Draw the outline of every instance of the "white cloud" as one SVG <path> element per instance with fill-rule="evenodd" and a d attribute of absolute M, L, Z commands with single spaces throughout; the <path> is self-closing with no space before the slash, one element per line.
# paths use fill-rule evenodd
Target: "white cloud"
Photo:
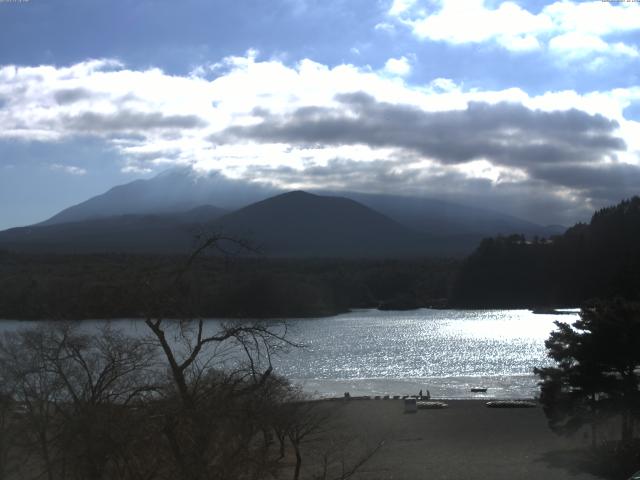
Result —
<path fill-rule="evenodd" d="M 504 2 L 496 9 L 487 9 L 482 1 L 465 1 L 445 0 L 440 10 L 432 14 L 428 14 L 423 18 L 406 20 L 418 37 L 457 44 L 485 42 L 491 40 L 495 40 L 506 48 L 514 47 L 519 50 L 526 46 L 532 46 L 531 36 L 551 27 L 550 19 L 532 14 L 512 2 Z"/>
<path fill-rule="evenodd" d="M 395 29 L 396 29 L 395 25 L 392 24 L 387 22 L 382 22 L 377 24 L 376 24 L 374 28 L 376 31 L 380 31 L 392 34 L 393 33 L 395 33 Z"/>
<path fill-rule="evenodd" d="M 394 15 L 398 15 L 406 12 L 412 8 L 417 1 L 418 0 L 393 0 L 389 10 L 389 14 Z"/>
<path fill-rule="evenodd" d="M 619 35 L 640 30 L 640 7 L 633 2 L 613 2 L 597 1 L 577 2 L 562 0 L 547 5 L 539 13 L 534 13 L 511 1 L 500 2 L 496 8 L 489 8 L 484 0 L 442 0 L 438 9 L 417 10 L 393 5 L 388 14 L 409 27 L 418 38 L 457 44 L 492 42 L 510 51 L 518 52 L 536 50 L 548 46 L 551 53 L 562 54 L 571 51 L 571 58 L 581 58 L 591 54 L 635 57 L 639 54 L 635 46 L 606 38 L 614 34 Z"/>
<path fill-rule="evenodd" d="M 453 92 L 459 90 L 459 86 L 452 80 L 447 78 L 442 78 L 440 77 L 435 79 L 430 82 L 430 87 L 436 91 L 447 92 Z"/>
<path fill-rule="evenodd" d="M 503 37 L 499 39 L 500 43 L 507 49 L 514 52 L 521 52 L 537 50 L 541 48 L 541 45 L 539 41 L 534 35 L 530 34 L 526 34 L 524 35 L 515 35 L 507 37 Z"/>
<path fill-rule="evenodd" d="M 631 32 L 640 29 L 640 9 L 635 2 L 619 2 L 597 1 L 576 2 L 568 1 L 558 1 L 545 7 L 541 13 L 552 20 L 557 31 L 564 32 L 577 32 L 601 36 L 610 34 Z"/>
<path fill-rule="evenodd" d="M 449 79 L 439 78 L 424 86 L 413 86 L 396 77 L 409 72 L 410 62 L 406 57 L 389 61 L 390 70 L 379 71 L 347 64 L 330 67 L 307 59 L 289 67 L 278 60 L 258 61 L 254 53 L 241 57 L 230 57 L 217 64 L 223 66 L 212 80 L 196 75 L 179 76 L 169 75 L 157 69 L 134 70 L 110 61 L 90 61 L 62 68 L 52 66 L 26 67 L 7 66 L 0 68 L 0 96 L 9 100 L 0 111 L 0 139 L 44 140 L 49 141 L 90 136 L 103 138 L 127 159 L 126 172 L 144 172 L 166 165 L 195 165 L 202 169 L 220 169 L 234 177 L 248 176 L 253 165 L 302 169 L 328 165 L 334 158 L 346 158 L 359 162 L 389 161 L 400 155 L 397 149 L 363 145 L 312 145 L 294 146 L 284 143 L 211 143 L 211 136 L 231 126 L 253 125 L 262 122 L 265 115 L 285 115 L 305 107 L 345 108 L 336 98 L 338 94 L 365 92 L 379 102 L 410 105 L 428 112 L 465 110 L 471 102 L 499 103 L 507 101 L 544 111 L 579 109 L 590 114 L 601 114 L 620 123 L 619 133 L 627 142 L 628 150 L 619 154 L 619 161 L 638 164 L 640 149 L 640 123 L 625 119 L 621 112 L 633 102 L 640 101 L 640 87 L 581 94 L 571 91 L 549 92 L 534 97 L 517 88 L 491 91 L 469 90 Z M 517 177 L 517 172 L 490 167 L 491 157 L 481 162 L 459 167 L 471 176 L 496 182 Z M 82 171 L 58 165 L 51 168 L 78 175 Z M 414 158 L 412 162 L 432 162 L 432 158 Z"/>
<path fill-rule="evenodd" d="M 398 58 L 391 58 L 387 60 L 384 67 L 384 71 L 390 74 L 402 77 L 409 75 L 411 73 L 412 67 L 410 62 L 408 58 L 404 56 Z"/>
<path fill-rule="evenodd" d="M 61 171 L 68 174 L 72 175 L 81 176 L 87 174 L 87 170 L 83 168 L 71 165 L 64 165 L 55 163 L 50 165 L 50 169 L 56 171 Z"/>
<path fill-rule="evenodd" d="M 123 173 L 136 174 L 148 174 L 154 171 L 150 168 L 147 168 L 135 165 L 126 165 L 122 170 Z"/>
<path fill-rule="evenodd" d="M 622 56 L 637 57 L 639 53 L 637 48 L 632 46 L 626 45 L 620 42 L 614 43 L 608 43 L 596 35 L 577 32 L 570 32 L 552 38 L 549 42 L 549 49 L 565 57 L 574 58 L 583 58 L 594 53 L 600 53 L 617 56 Z"/>

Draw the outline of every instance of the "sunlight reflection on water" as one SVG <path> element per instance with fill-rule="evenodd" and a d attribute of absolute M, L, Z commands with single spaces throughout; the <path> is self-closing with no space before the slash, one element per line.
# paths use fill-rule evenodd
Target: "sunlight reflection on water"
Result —
<path fill-rule="evenodd" d="M 432 394 L 448 398 L 475 397 L 469 391 L 470 386 L 489 386 L 488 397 L 533 397 L 536 392 L 536 381 L 532 374 L 533 367 L 550 364 L 545 351 L 544 342 L 554 328 L 553 321 L 574 322 L 578 317 L 576 313 L 565 315 L 539 315 L 526 310 L 459 311 L 422 309 L 408 312 L 383 312 L 375 310 L 361 310 L 331 318 L 291 320 L 289 324 L 292 339 L 305 344 L 306 348 L 293 351 L 277 360 L 279 369 L 284 375 L 303 384 L 306 391 L 316 391 L 321 395 L 341 395 L 345 390 L 355 394 L 415 394 L 418 389 L 429 387 Z M 394 391 L 393 388 L 402 388 L 407 391 Z"/>
<path fill-rule="evenodd" d="M 576 310 L 564 315 L 535 314 L 527 310 L 439 310 L 421 309 L 407 312 L 368 310 L 359 310 L 333 317 L 288 320 L 288 338 L 305 346 L 280 355 L 274 359 L 275 371 L 302 385 L 305 391 L 322 396 L 336 396 L 348 391 L 353 395 L 395 395 L 416 394 L 420 389 L 429 390 L 433 396 L 445 398 L 531 398 L 537 393 L 536 378 L 532 375 L 533 368 L 550 364 L 544 345 L 557 320 L 572 323 L 579 317 Z M 147 335 L 147 330 L 142 320 L 118 320 L 112 323 L 135 335 Z M 0 324 L 0 331 L 28 327 L 34 323 L 3 320 Z M 100 320 L 85 320 L 82 327 L 91 330 L 104 323 Z M 474 386 L 488 386 L 487 394 L 472 394 L 469 389 Z M 207 320 L 208 328 L 214 329 L 219 326 L 219 320 Z"/>

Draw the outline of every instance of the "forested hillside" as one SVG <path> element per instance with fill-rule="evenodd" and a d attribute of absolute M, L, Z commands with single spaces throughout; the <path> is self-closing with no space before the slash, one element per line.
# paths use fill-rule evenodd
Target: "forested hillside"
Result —
<path fill-rule="evenodd" d="M 182 280 L 172 287 L 177 272 L 185 265 L 187 258 L 183 256 L 110 254 L 100 255 L 40 255 L 0 252 L 0 318 L 27 319 L 63 319 L 139 317 L 152 310 L 162 316 L 177 317 L 186 314 L 214 317 L 297 317 L 331 315 L 353 308 L 375 308 L 404 309 L 442 305 L 448 296 L 458 262 L 451 260 L 362 260 L 233 258 L 205 257 L 196 262 Z M 156 305 L 157 291 L 176 291 L 175 298 Z"/>
<path fill-rule="evenodd" d="M 575 306 L 588 299 L 618 297 L 636 299 L 640 297 L 640 197 L 634 197 L 617 205 L 599 210 L 593 216 L 589 224 L 577 224 L 561 236 L 530 241 L 519 235 L 485 239 L 476 250 L 463 264 L 454 285 L 452 305 L 468 307 L 514 307 Z"/>

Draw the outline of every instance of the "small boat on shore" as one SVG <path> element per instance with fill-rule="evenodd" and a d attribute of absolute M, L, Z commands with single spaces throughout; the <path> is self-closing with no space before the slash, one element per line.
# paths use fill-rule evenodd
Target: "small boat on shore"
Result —
<path fill-rule="evenodd" d="M 488 390 L 487 389 L 486 387 L 472 387 L 471 390 L 471 392 L 478 393 L 484 393 Z"/>

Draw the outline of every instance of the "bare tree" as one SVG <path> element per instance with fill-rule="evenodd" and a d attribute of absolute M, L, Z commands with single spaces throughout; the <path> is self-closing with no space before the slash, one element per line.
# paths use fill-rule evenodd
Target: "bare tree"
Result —
<path fill-rule="evenodd" d="M 318 409 L 316 404 L 312 402 L 307 402 L 294 399 L 287 399 L 290 400 L 283 405 L 284 414 L 288 419 L 284 426 L 288 438 L 294 450 L 296 462 L 293 477 L 294 480 L 299 480 L 302 464 L 302 442 L 312 435 L 319 434 L 326 425 L 329 419 L 329 412 Z"/>
<path fill-rule="evenodd" d="M 0 480 L 8 479 L 17 470 L 18 462 L 16 456 L 17 452 L 15 446 L 18 434 L 16 426 L 15 416 L 18 412 L 18 405 L 13 401 L 13 397 L 11 389 L 12 385 L 8 382 L 0 374 Z"/>
<path fill-rule="evenodd" d="M 329 424 L 330 409 L 309 400 L 283 378 L 274 374 L 272 359 L 279 351 L 296 345 L 287 339 L 287 325 L 246 321 L 206 322 L 189 301 L 195 287 L 189 273 L 198 257 L 211 247 L 224 254 L 247 246 L 232 238 L 217 236 L 206 239 L 167 282 L 165 274 L 158 283 L 148 279 L 143 286 L 157 300 L 148 306 L 144 322 L 150 335 L 132 338 L 110 324 L 89 333 L 77 324 L 55 323 L 7 334 L 0 341 L 0 373 L 3 389 L 0 396 L 0 475 L 9 458 L 25 457 L 19 478 L 89 480 L 215 480 L 279 478 L 291 472 L 285 466 L 288 452 L 295 457 L 293 479 L 301 479 L 304 445 L 321 439 Z M 15 425 L 21 439 L 12 455 L 5 455 L 6 435 Z M 338 478 L 348 478 L 364 460 L 348 463 L 343 456 Z M 336 472 L 336 461 L 327 452 L 321 478 L 327 479 Z M 180 312 L 179 320 L 167 320 L 166 312 Z M 272 451 L 273 435 L 279 439 L 279 451 Z"/>
<path fill-rule="evenodd" d="M 287 440 L 292 449 L 295 460 L 292 476 L 293 480 L 308 478 L 315 480 L 344 480 L 353 476 L 382 446 L 381 442 L 370 447 L 366 440 L 346 433 L 337 422 L 344 403 L 313 401 L 298 388 L 287 384 L 285 393 L 280 395 L 280 402 L 277 406 L 278 412 L 272 421 L 273 427 L 280 442 L 280 455 L 284 456 L 286 447 L 284 442 Z M 303 476 L 303 460 L 305 464 L 306 476 Z"/>
<path fill-rule="evenodd" d="M 203 242 L 176 272 L 174 281 L 168 285 L 165 293 L 152 295 L 164 303 L 165 307 L 152 306 L 148 310 L 159 314 L 146 316 L 145 323 L 156 340 L 168 366 L 169 376 L 174 389 L 167 392 L 167 409 L 163 414 L 163 434 L 180 478 L 192 480 L 215 478 L 236 478 L 257 472 L 265 466 L 253 467 L 256 456 L 248 454 L 255 444 L 255 437 L 266 432 L 257 417 L 261 415 L 256 411 L 254 399 L 262 396 L 273 373 L 272 356 L 274 351 L 290 343 L 286 338 L 286 328 L 267 326 L 258 322 L 241 322 L 209 324 L 194 311 L 185 311 L 181 321 L 170 321 L 164 318 L 163 311 L 176 311 L 176 305 L 188 306 L 189 285 L 184 280 L 197 258 L 209 249 L 215 249 L 226 255 L 230 245 L 240 248 L 249 248 L 235 238 L 214 235 Z M 240 465 L 244 465 L 244 471 L 238 472 Z"/>
<path fill-rule="evenodd" d="M 103 479 L 108 474 L 115 460 L 124 450 L 124 441 L 131 432 L 132 423 L 126 420 L 129 405 L 153 391 L 156 387 L 148 381 L 154 377 L 150 369 L 153 351 L 145 342 L 128 337 L 107 325 L 96 334 L 90 335 L 81 333 L 76 325 L 58 323 L 6 334 L 0 342 L 0 368 L 3 376 L 12 388 L 12 399 L 21 409 L 19 423 L 24 436 L 21 446 L 25 454 L 36 454 L 40 462 L 32 463 L 30 475 L 36 478 L 44 475 L 50 480 L 64 478 Z"/>

